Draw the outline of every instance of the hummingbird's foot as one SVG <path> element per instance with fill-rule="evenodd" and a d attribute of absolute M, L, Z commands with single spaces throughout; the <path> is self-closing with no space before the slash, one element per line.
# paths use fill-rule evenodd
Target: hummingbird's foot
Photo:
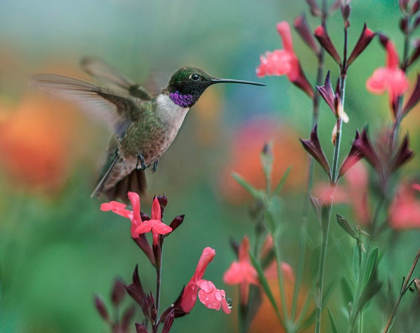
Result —
<path fill-rule="evenodd" d="M 136 169 L 145 170 L 147 167 L 145 163 L 144 157 L 140 154 L 137 157 L 137 162 Z M 139 167 L 139 163 L 140 165 L 142 167 Z"/>
<path fill-rule="evenodd" d="M 152 169 L 153 173 L 156 172 L 158 166 L 159 160 L 158 158 L 156 161 L 154 161 Z"/>

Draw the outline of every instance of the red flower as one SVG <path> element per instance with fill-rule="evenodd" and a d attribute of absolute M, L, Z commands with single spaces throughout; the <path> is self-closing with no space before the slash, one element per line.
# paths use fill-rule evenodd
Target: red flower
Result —
<path fill-rule="evenodd" d="M 207 308 L 219 310 L 221 306 L 225 313 L 231 313 L 225 298 L 225 291 L 216 289 L 214 285 L 211 281 L 203 280 L 202 278 L 208 265 L 212 261 L 216 254 L 215 250 L 207 246 L 203 251 L 194 274 L 185 288 L 182 297 L 180 304 L 181 308 L 187 313 L 191 311 L 195 304 L 197 299 L 197 293 L 199 293 L 200 300 Z M 199 291 L 200 288 L 203 289 Z"/>
<path fill-rule="evenodd" d="M 284 49 L 278 50 L 278 49 L 271 52 L 266 52 L 265 56 L 260 56 L 261 65 L 256 70 L 257 77 L 263 77 L 267 75 L 286 75 L 290 81 L 306 92 L 309 96 L 313 97 L 313 90 L 306 78 L 302 70 L 297 57 L 294 51 L 291 33 L 289 25 L 285 20 L 277 24 L 277 30 L 282 39 Z"/>
<path fill-rule="evenodd" d="M 133 211 L 125 210 L 126 205 L 115 201 L 112 201 L 108 203 L 104 203 L 100 206 L 102 211 L 111 211 L 117 214 L 127 218 L 131 220 L 131 232 L 132 238 L 138 238 L 139 234 L 136 230 L 142 222 L 140 215 L 140 199 L 138 194 L 134 192 L 128 192 L 128 196 L 130 201 L 132 205 Z"/>
<path fill-rule="evenodd" d="M 394 44 L 389 40 L 384 41 L 387 54 L 386 67 L 382 67 L 375 70 L 370 78 L 367 80 L 366 85 L 368 91 L 374 94 L 382 94 L 388 91 L 391 104 L 395 99 L 395 98 L 401 95 L 409 89 L 409 82 L 403 70 L 399 69 L 399 59 Z"/>
<path fill-rule="evenodd" d="M 220 307 L 226 314 L 230 314 L 231 310 L 226 300 L 226 295 L 224 290 L 220 290 L 216 288 L 214 284 L 210 281 L 202 279 L 197 282 L 198 287 L 202 289 L 198 292 L 198 296 L 200 300 L 207 308 L 211 309 L 220 310 Z"/>
<path fill-rule="evenodd" d="M 172 228 L 165 224 L 161 220 L 161 207 L 158 199 L 156 197 L 153 202 L 151 219 L 143 222 L 135 229 L 135 232 L 139 234 L 147 233 L 152 231 L 153 237 L 153 246 L 157 246 L 158 242 L 159 234 L 162 235 L 167 234 L 172 231 Z M 134 204 L 133 207 L 134 210 Z"/>
<path fill-rule="evenodd" d="M 232 263 L 229 269 L 225 272 L 224 277 L 224 282 L 231 285 L 234 284 L 241 284 L 241 303 L 246 304 L 248 300 L 249 288 L 250 284 L 258 285 L 257 273 L 254 267 L 251 265 L 248 251 L 250 246 L 248 237 L 245 236 L 239 248 L 239 260 Z"/>
<path fill-rule="evenodd" d="M 420 201 L 416 199 L 414 190 L 418 190 L 418 185 L 411 188 L 406 185 L 401 185 L 395 198 L 392 203 L 390 207 L 389 214 L 390 224 L 393 229 L 399 230 L 403 230 L 415 228 L 420 228 Z"/>

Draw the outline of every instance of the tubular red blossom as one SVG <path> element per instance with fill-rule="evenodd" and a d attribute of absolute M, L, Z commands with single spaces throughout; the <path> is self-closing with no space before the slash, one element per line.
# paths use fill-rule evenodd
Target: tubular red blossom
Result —
<path fill-rule="evenodd" d="M 195 304 L 197 299 L 197 293 L 199 289 L 198 282 L 204 275 L 206 269 L 210 262 L 212 261 L 216 254 L 215 250 L 210 248 L 211 247 L 206 247 L 203 251 L 198 263 L 196 270 L 193 276 L 185 288 L 182 297 L 180 304 L 181 308 L 187 313 L 191 311 Z"/>
<path fill-rule="evenodd" d="M 366 85 L 368 91 L 374 94 L 381 94 L 388 92 L 391 105 L 395 100 L 396 98 L 406 92 L 409 88 L 409 82 L 403 70 L 399 69 L 399 61 L 397 52 L 393 43 L 389 40 L 385 38 L 382 38 L 387 54 L 386 67 L 382 67 L 375 70 L 370 78 L 367 80 Z"/>
<path fill-rule="evenodd" d="M 117 214 L 125 217 L 131 220 L 131 234 L 134 239 L 139 238 L 139 233 L 135 231 L 142 222 L 140 215 L 140 199 L 138 194 L 134 192 L 128 192 L 128 196 L 133 208 L 133 212 L 125 209 L 126 205 L 115 201 L 110 201 L 112 202 L 101 204 L 101 211 L 111 211 Z"/>
<path fill-rule="evenodd" d="M 135 230 L 136 233 L 139 234 L 147 233 L 152 231 L 153 239 L 153 245 L 156 246 L 158 245 L 158 240 L 159 234 L 164 235 L 170 233 L 173 229 L 161 221 L 161 207 L 158 199 L 156 197 L 153 202 L 152 209 L 152 214 L 151 219 L 140 224 Z"/>
<path fill-rule="evenodd" d="M 412 188 L 420 192 L 420 184 L 414 184 L 413 183 Z"/>
<path fill-rule="evenodd" d="M 258 285 L 257 273 L 254 267 L 251 265 L 248 251 L 250 246 L 248 237 L 245 236 L 239 248 L 239 260 L 232 263 L 229 269 L 225 273 L 223 279 L 225 283 L 230 285 L 235 284 L 241 284 L 241 300 L 242 304 L 246 304 L 248 302 L 249 288 L 250 284 Z"/>
<path fill-rule="evenodd" d="M 207 308 L 216 310 L 220 310 L 220 307 L 227 314 L 231 314 L 231 310 L 226 300 L 226 295 L 224 290 L 220 290 L 216 288 L 214 284 L 210 281 L 202 279 L 197 282 L 198 287 L 202 289 L 198 292 L 198 296 L 200 300 Z"/>
<path fill-rule="evenodd" d="M 271 52 L 266 52 L 265 56 L 260 57 L 261 64 L 257 67 L 256 71 L 257 77 L 263 77 L 267 75 L 278 75 L 276 76 L 286 75 L 290 81 L 296 85 L 311 97 L 313 97 L 314 93 L 311 85 L 307 80 L 301 67 L 298 59 L 293 49 L 293 43 L 290 28 L 288 23 L 284 21 L 277 24 L 277 30 L 281 37 L 285 49 L 278 49 Z"/>

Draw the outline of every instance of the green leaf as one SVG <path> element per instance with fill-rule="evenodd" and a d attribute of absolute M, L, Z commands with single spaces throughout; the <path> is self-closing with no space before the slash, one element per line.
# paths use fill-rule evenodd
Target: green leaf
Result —
<path fill-rule="evenodd" d="M 357 240 L 358 236 L 355 230 L 351 227 L 346 218 L 338 214 L 336 214 L 338 224 L 340 225 L 343 230 L 353 238 Z"/>
<path fill-rule="evenodd" d="M 331 311 L 329 307 L 327 307 L 330 321 L 332 330 L 333 333 L 338 333 L 338 332 L 334 318 Z"/>
<path fill-rule="evenodd" d="M 277 316 L 279 319 L 281 324 L 283 325 L 283 320 L 281 316 L 277 305 L 274 297 L 266 279 L 264 272 L 259 263 L 252 253 L 250 251 L 249 253 L 251 261 L 251 262 L 258 274 L 258 277 L 262 287 L 268 298 L 275 311 Z"/>
<path fill-rule="evenodd" d="M 363 279 L 363 283 L 362 287 L 366 285 L 367 281 L 368 282 L 372 275 L 373 270 L 377 263 L 378 253 L 378 248 L 375 248 L 369 255 L 367 259 L 368 261 L 367 260 L 365 275 Z"/>
<path fill-rule="evenodd" d="M 279 183 L 275 189 L 273 193 L 273 195 L 278 195 L 281 191 L 285 183 L 292 168 L 290 165 L 283 175 Z"/>
<path fill-rule="evenodd" d="M 342 294 L 343 299 L 345 303 L 345 305 L 347 305 L 352 302 L 354 301 L 354 295 L 352 290 L 346 278 L 344 277 L 343 276 L 340 280 L 340 282 Z"/>
<path fill-rule="evenodd" d="M 274 221 L 280 221 L 282 216 L 282 212 L 283 202 L 280 197 L 276 196 L 271 198 L 268 204 L 267 210 L 272 214 Z"/>
<path fill-rule="evenodd" d="M 234 172 L 233 174 L 232 172 L 232 176 L 238 183 L 240 185 L 248 192 L 257 200 L 262 200 L 260 201 L 265 202 L 265 196 L 264 192 L 255 188 L 249 183 L 241 176 L 238 174 Z"/>

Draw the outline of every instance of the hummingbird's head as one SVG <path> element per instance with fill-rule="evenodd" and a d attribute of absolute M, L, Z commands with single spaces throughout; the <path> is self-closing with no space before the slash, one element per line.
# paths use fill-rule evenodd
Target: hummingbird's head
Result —
<path fill-rule="evenodd" d="M 220 79 L 212 76 L 208 73 L 201 69 L 196 67 L 183 67 L 176 71 L 171 78 L 167 90 L 168 88 L 169 95 L 173 102 L 183 107 L 192 107 L 198 100 L 204 91 L 211 85 L 218 83 L 235 83 L 257 85 L 264 86 L 264 84 L 248 81 L 225 79 Z"/>

